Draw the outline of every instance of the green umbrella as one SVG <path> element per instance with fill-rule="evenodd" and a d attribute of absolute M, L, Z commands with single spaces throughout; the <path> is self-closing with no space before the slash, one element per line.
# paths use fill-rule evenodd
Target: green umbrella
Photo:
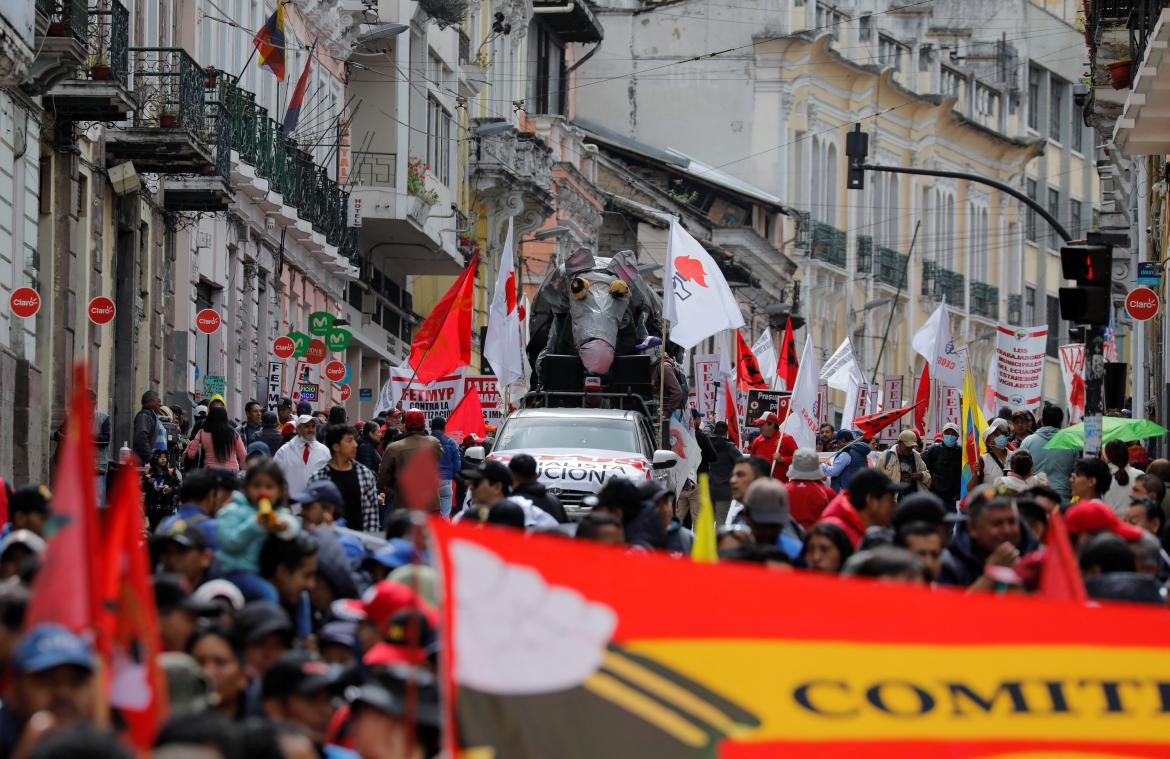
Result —
<path fill-rule="evenodd" d="M 1102 417 L 1102 444 L 1115 440 L 1127 442 L 1167 434 L 1167 429 L 1149 420 L 1114 417 Z M 1084 448 L 1084 423 L 1079 423 L 1061 430 L 1045 445 L 1045 449 L 1079 450 Z"/>

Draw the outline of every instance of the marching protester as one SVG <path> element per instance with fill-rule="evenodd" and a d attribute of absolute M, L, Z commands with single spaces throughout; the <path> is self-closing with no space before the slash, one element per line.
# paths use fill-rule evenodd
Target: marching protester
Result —
<path fill-rule="evenodd" d="M 830 479 L 830 486 L 836 493 L 847 489 L 856 474 L 867 468 L 870 449 L 868 443 L 863 440 L 854 440 L 854 434 L 849 430 L 842 429 L 838 431 L 834 437 L 834 443 L 838 446 L 837 452 L 828 464 L 822 464 L 822 470 Z"/>
<path fill-rule="evenodd" d="M 905 429 L 899 433 L 895 446 L 885 451 L 879 460 L 882 471 L 893 481 L 910 485 L 906 493 L 917 493 L 921 487 L 925 491 L 931 486 L 931 473 L 918 450 L 919 438 L 913 430 Z"/>
<path fill-rule="evenodd" d="M 1071 497 L 1070 478 L 1079 453 L 1075 450 L 1049 449 L 1045 446 L 1059 432 L 1064 420 L 1064 412 L 1059 406 L 1049 405 L 1041 411 L 1041 427 L 1024 439 L 1020 446 L 1020 450 L 1025 450 L 1031 455 L 1035 473 L 1044 475 L 1053 489 L 1066 501 Z"/>
<path fill-rule="evenodd" d="M 931 476 L 928 490 L 936 495 L 952 508 L 959 500 L 961 491 L 962 461 L 962 449 L 959 444 L 960 431 L 957 424 L 949 422 L 943 425 L 941 441 L 931 444 L 922 455 L 923 459 Z"/>
<path fill-rule="evenodd" d="M 816 452 L 810 449 L 803 448 L 795 451 L 788 472 L 787 492 L 791 517 L 801 528 L 807 529 L 817 522 L 825 509 L 837 494 L 824 483 L 825 476 L 821 470 Z"/>
<path fill-rule="evenodd" d="M 276 452 L 273 459 L 280 469 L 291 492 L 302 492 L 312 476 L 318 472 L 332 457 L 330 449 L 317 440 L 317 421 L 312 415 L 304 414 L 296 418 L 296 436 L 281 446 Z"/>
<path fill-rule="evenodd" d="M 437 417 L 431 420 L 431 436 L 439 441 L 442 452 L 439 464 L 440 484 L 439 491 L 440 513 L 444 516 L 450 516 L 454 494 L 453 482 L 457 474 L 462 468 L 462 457 L 457 443 L 445 434 L 446 426 L 446 419 L 442 417 Z"/>
<path fill-rule="evenodd" d="M 348 525 L 366 532 L 378 532 L 381 528 L 381 508 L 375 473 L 356 460 L 357 446 L 357 434 L 353 427 L 345 424 L 334 424 L 327 430 L 326 443 L 331 455 L 330 459 L 309 477 L 308 484 L 321 480 L 331 480 L 343 496 L 342 514 Z"/>
<path fill-rule="evenodd" d="M 198 434 L 194 435 L 185 452 L 186 459 L 194 461 L 194 467 L 211 466 L 222 467 L 239 471 L 246 466 L 246 447 L 240 435 L 232 426 L 225 407 L 221 402 L 210 406 L 208 410 L 207 418 Z"/>

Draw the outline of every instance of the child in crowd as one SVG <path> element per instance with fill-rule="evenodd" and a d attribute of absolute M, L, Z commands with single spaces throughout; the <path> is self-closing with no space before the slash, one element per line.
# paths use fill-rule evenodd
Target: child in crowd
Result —
<path fill-rule="evenodd" d="M 280 467 L 270 460 L 261 460 L 252 464 L 245 474 L 243 491 L 234 492 L 231 501 L 217 513 L 216 533 L 218 544 L 216 554 L 217 566 L 226 579 L 237 585 L 248 601 L 259 600 L 278 602 L 276 590 L 259 576 L 259 556 L 264 543 L 271 534 L 287 541 L 300 532 L 301 522 L 287 510 L 287 487 Z"/>

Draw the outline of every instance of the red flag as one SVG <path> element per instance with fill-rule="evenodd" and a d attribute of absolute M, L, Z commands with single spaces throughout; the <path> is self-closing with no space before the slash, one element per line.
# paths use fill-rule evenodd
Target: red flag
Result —
<path fill-rule="evenodd" d="M 157 658 L 161 650 L 158 616 L 150 576 L 150 563 L 142 533 L 144 521 L 143 500 L 136 460 L 132 459 L 121 465 L 114 484 L 108 506 L 106 543 L 101 568 L 101 591 L 102 607 L 100 623 L 108 668 L 108 703 L 120 713 L 125 739 L 144 752 L 151 747 L 168 710 L 166 680 Z"/>
<path fill-rule="evenodd" d="M 1072 601 L 1083 603 L 1087 601 L 1087 595 L 1079 569 L 1075 552 L 1072 547 L 1063 518 L 1058 511 L 1049 515 L 1048 525 L 1045 534 L 1045 550 L 1041 561 L 1039 587 L 1039 594 L 1051 599 Z"/>
<path fill-rule="evenodd" d="M 60 445 L 50 519 L 46 527 L 47 544 L 40 569 L 34 582 L 24 622 L 26 629 L 41 623 L 58 623 L 78 635 L 91 636 L 98 613 L 98 573 L 95 568 L 97 553 L 97 527 L 94 464 L 95 457 L 92 426 L 93 412 L 85 365 L 79 362 L 75 367 L 64 437 Z"/>
<path fill-rule="evenodd" d="M 917 408 L 926 401 L 920 401 L 914 405 L 883 411 L 863 417 L 858 417 L 853 420 L 852 425 L 863 432 L 863 437 L 867 439 L 876 435 L 913 409 Z"/>
<path fill-rule="evenodd" d="M 777 376 L 783 379 L 785 383 L 785 389 L 792 390 L 795 383 L 799 367 L 791 317 L 786 320 L 785 330 L 781 344 L 781 349 L 777 369 Z"/>
<path fill-rule="evenodd" d="M 409 364 L 415 372 L 416 380 L 422 384 L 427 384 L 460 368 L 469 365 L 471 360 L 472 307 L 475 276 L 478 258 L 474 255 L 471 261 L 453 285 L 433 309 L 428 317 L 418 329 L 412 342 Z"/>
<path fill-rule="evenodd" d="M 486 433 L 484 415 L 478 391 L 469 385 L 463 397 L 453 410 L 447 420 L 446 429 L 446 434 L 458 443 L 468 434 L 474 434 L 482 439 Z"/>
<path fill-rule="evenodd" d="M 728 427 L 728 437 L 738 448 L 741 443 L 740 432 L 738 424 L 738 409 L 734 399 L 736 390 L 732 387 L 730 382 L 724 383 L 725 409 L 726 420 Z"/>
<path fill-rule="evenodd" d="M 925 420 L 929 405 L 930 395 L 930 382 L 929 363 L 923 365 L 924 366 L 916 392 L 914 408 L 916 409 L 914 418 L 915 426 L 923 436 L 926 432 Z"/>
<path fill-rule="evenodd" d="M 736 329 L 737 345 L 737 381 L 739 389 L 746 390 L 751 388 L 768 389 L 769 385 L 763 376 L 756 358 L 750 347 L 744 340 L 741 332 Z"/>

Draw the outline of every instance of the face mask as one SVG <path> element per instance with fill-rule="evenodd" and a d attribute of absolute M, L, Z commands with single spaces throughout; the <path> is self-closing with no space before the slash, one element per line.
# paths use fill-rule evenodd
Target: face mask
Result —
<path fill-rule="evenodd" d="M 959 438 L 955 435 L 943 435 L 943 444 L 948 447 L 956 447 Z"/>
<path fill-rule="evenodd" d="M 1002 434 L 996 436 L 993 440 L 996 447 L 1001 448 L 1006 448 L 1007 442 L 1007 436 Z"/>

